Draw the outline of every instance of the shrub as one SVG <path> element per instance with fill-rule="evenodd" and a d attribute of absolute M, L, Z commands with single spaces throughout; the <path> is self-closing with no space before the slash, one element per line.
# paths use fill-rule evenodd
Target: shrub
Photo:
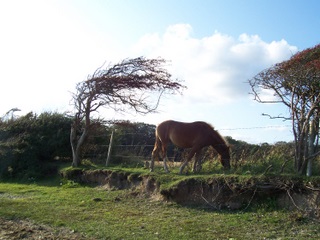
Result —
<path fill-rule="evenodd" d="M 23 179 L 32 179 L 41 178 L 57 172 L 50 162 L 57 156 L 64 157 L 68 157 L 71 155 L 71 151 L 69 141 L 69 135 L 71 119 L 62 114 L 54 113 L 43 113 L 38 116 L 31 112 L 24 116 L 7 121 L 0 121 L 0 179 L 16 178 Z"/>

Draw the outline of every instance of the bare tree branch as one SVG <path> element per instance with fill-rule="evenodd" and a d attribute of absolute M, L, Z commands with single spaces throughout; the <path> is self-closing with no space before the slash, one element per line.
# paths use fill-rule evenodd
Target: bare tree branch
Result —
<path fill-rule="evenodd" d="M 276 116 L 272 116 L 268 114 L 262 113 L 262 116 L 266 116 L 270 118 L 271 119 L 283 119 L 283 121 L 291 120 L 293 118 L 288 117 L 290 118 L 286 117 L 284 117 L 280 115 Z"/>
<path fill-rule="evenodd" d="M 90 130 L 90 119 L 91 113 L 95 112 L 101 107 L 108 107 L 118 112 L 125 112 L 131 109 L 137 113 L 142 114 L 147 114 L 151 112 L 155 112 L 159 105 L 160 99 L 163 94 L 173 94 L 178 93 L 185 88 L 178 79 L 173 79 L 170 73 L 164 67 L 166 61 L 160 58 L 156 59 L 147 59 L 143 57 L 132 59 L 126 59 L 117 64 L 113 65 L 109 64 L 106 69 L 98 68 L 93 74 L 88 76 L 87 80 L 76 84 L 76 93 L 73 94 L 74 105 L 76 110 L 75 119 L 72 129 L 72 138 L 71 142 L 72 146 L 75 166 L 79 164 L 78 153 L 75 151 L 80 151 L 81 145 L 81 141 L 84 141 Z M 82 129 L 79 129 L 83 120 L 85 121 Z M 77 141 L 80 142 L 80 147 L 77 146 Z M 77 138 L 77 134 L 82 136 Z"/>

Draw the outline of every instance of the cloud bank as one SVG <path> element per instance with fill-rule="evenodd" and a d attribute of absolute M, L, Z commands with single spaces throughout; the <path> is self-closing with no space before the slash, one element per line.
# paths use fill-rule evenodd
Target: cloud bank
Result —
<path fill-rule="evenodd" d="M 176 24 L 168 27 L 163 34 L 156 33 L 144 35 L 134 47 L 134 52 L 149 57 L 162 57 L 171 61 L 170 71 L 176 76 L 184 80 L 188 88 L 184 94 L 191 101 L 211 103 L 222 103 L 235 101 L 248 96 L 250 90 L 247 81 L 262 70 L 271 66 L 288 58 L 298 51 L 297 47 L 289 45 L 285 40 L 273 41 L 269 43 L 264 41 L 257 35 L 249 35 L 245 33 L 241 34 L 236 40 L 234 37 L 215 31 L 211 36 L 200 38 L 196 38 L 192 37 L 193 30 L 191 26 L 187 24 Z"/>

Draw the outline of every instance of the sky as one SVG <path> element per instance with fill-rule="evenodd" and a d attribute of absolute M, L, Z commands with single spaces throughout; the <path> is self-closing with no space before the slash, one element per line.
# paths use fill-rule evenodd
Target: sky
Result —
<path fill-rule="evenodd" d="M 168 62 L 167 68 L 174 78 L 182 79 L 187 88 L 181 95 L 167 95 L 162 98 L 157 113 L 142 116 L 134 113 L 120 114 L 108 109 L 99 110 L 100 116 L 106 119 L 122 119 L 156 125 L 165 120 L 171 119 L 188 122 L 200 120 L 210 123 L 224 136 L 230 136 L 235 139 L 258 144 L 266 142 L 293 141 L 290 121 L 285 122 L 280 119 L 272 120 L 261 114 L 265 113 L 275 116 L 288 116 L 288 109 L 282 105 L 257 103 L 253 99 L 248 81 L 261 71 L 277 63 L 288 59 L 295 53 L 320 43 L 320 2 L 315 0 L 160 0 L 33 0 L 0 0 L 0 74 L 1 78 L 0 99 L 0 116 L 4 116 L 12 107 L 22 110 L 16 115 L 22 115 L 31 111 L 39 114 L 46 111 L 57 112 L 72 112 L 71 95 L 77 83 L 83 81 L 100 66 L 117 63 L 124 59 L 143 56 L 147 58 L 165 58 Z"/>

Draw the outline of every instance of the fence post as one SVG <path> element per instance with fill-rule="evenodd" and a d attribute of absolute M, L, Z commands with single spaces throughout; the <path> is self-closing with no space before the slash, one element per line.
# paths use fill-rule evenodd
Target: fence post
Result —
<path fill-rule="evenodd" d="M 108 150 L 107 158 L 106 162 L 106 166 L 107 166 L 109 165 L 111 153 L 113 141 L 114 129 L 111 134 L 109 145 Z"/>

